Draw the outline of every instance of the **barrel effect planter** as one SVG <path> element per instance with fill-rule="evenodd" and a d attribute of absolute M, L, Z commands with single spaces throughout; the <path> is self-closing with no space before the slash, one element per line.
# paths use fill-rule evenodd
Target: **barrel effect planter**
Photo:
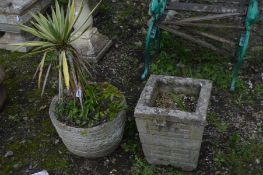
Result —
<path fill-rule="evenodd" d="M 142 93 L 135 109 L 135 114 L 136 124 L 139 132 L 140 140 L 142 144 L 143 151 L 147 161 L 152 164 L 161 165 L 171 165 L 187 171 L 193 171 L 197 166 L 204 128 L 206 124 L 206 116 L 212 87 L 212 83 L 207 80 L 174 77 L 170 76 L 152 75 L 149 79 Z M 192 112 L 169 109 L 157 107 L 154 104 L 160 91 L 174 92 L 178 94 L 193 95 L 197 97 L 196 109 Z"/>
<path fill-rule="evenodd" d="M 56 129 L 58 134 L 69 151 L 74 154 L 82 157 L 91 158 L 97 158 L 106 156 L 112 153 L 118 146 L 122 139 L 123 134 L 126 120 L 126 112 L 124 111 L 119 112 L 114 120 L 91 128 L 78 128 L 69 126 L 57 120 L 57 118 L 55 115 L 55 106 L 58 101 L 58 96 L 55 96 L 53 99 L 49 109 L 49 113 L 52 123 Z M 125 97 L 122 103 L 126 104 Z"/>

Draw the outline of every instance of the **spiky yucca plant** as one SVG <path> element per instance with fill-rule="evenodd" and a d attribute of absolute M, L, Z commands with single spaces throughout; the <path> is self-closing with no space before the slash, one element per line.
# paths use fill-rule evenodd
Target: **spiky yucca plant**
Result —
<path fill-rule="evenodd" d="M 33 19 L 31 22 L 32 26 L 21 25 L 19 26 L 21 30 L 29 33 L 39 38 L 39 41 L 31 41 L 22 43 L 12 44 L 19 47 L 17 49 L 21 47 L 33 47 L 34 49 L 29 53 L 27 55 L 43 54 L 43 56 L 38 67 L 35 75 L 39 74 L 38 75 L 38 85 L 39 89 L 42 85 L 42 95 L 43 95 L 50 71 L 51 67 L 58 68 L 59 88 L 59 99 L 61 100 L 63 96 L 63 89 L 64 83 L 67 89 L 74 93 L 79 89 L 83 89 L 84 83 L 88 81 L 85 78 L 89 70 L 87 66 L 87 61 L 79 56 L 76 50 L 72 45 L 72 43 L 88 30 L 88 27 L 84 28 L 85 25 L 93 13 L 102 1 L 99 2 L 87 17 L 84 23 L 78 28 L 74 28 L 77 21 L 83 9 L 83 2 L 77 16 L 76 13 L 75 0 L 73 0 L 68 3 L 68 6 L 66 16 L 63 9 L 56 0 L 55 4 L 55 8 L 52 7 L 51 12 L 52 12 L 51 16 L 47 14 L 46 17 L 40 13 L 32 14 Z M 48 61 L 47 56 L 51 54 L 55 55 L 55 59 L 52 59 L 52 61 Z M 43 71 L 47 65 L 45 77 L 42 84 Z"/>

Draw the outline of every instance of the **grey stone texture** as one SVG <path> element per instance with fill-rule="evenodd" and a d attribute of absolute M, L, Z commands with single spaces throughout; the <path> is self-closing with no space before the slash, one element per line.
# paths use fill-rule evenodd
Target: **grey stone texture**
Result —
<path fill-rule="evenodd" d="M 31 14 L 29 13 L 34 13 L 39 12 L 46 8 L 50 3 L 52 1 L 48 0 L 1 0 L 0 5 L 0 31 L 16 33 L 20 33 L 20 31 L 17 26 L 19 24 L 23 24 L 28 23 L 31 18 Z"/>
<path fill-rule="evenodd" d="M 32 48 L 28 47 L 22 47 L 17 50 L 16 50 L 17 46 L 13 46 L 9 44 L 18 43 L 20 43 L 35 40 L 35 39 L 32 35 L 25 33 L 17 33 L 5 32 L 3 36 L 1 37 L 0 38 L 0 48 L 3 49 L 9 50 L 11 51 L 15 50 L 20 52 L 27 52 Z"/>
<path fill-rule="evenodd" d="M 113 152 L 118 146 L 122 138 L 126 120 L 126 112 L 124 111 L 119 112 L 114 120 L 95 127 L 89 128 L 78 128 L 72 127 L 58 121 L 55 115 L 55 105 L 58 101 L 58 97 L 56 95 L 53 99 L 49 109 L 49 113 L 51 120 L 63 142 L 70 152 L 74 154 L 82 157 L 91 158 L 96 158 L 106 156 Z M 125 97 L 122 103 L 126 104 Z"/>
<path fill-rule="evenodd" d="M 98 32 L 97 28 L 93 27 L 92 27 L 89 34 L 84 33 L 81 37 L 74 42 L 73 45 L 76 49 L 80 55 L 83 59 L 87 59 L 90 63 L 97 63 L 104 55 L 112 45 L 112 40 L 111 40 L 106 36 Z"/>
<path fill-rule="evenodd" d="M 142 93 L 135 109 L 134 115 L 136 120 L 136 124 L 139 132 L 140 140 L 142 144 L 143 151 L 147 161 L 152 164 L 163 165 L 170 165 L 181 168 L 187 171 L 193 171 L 197 166 L 202 139 L 204 128 L 206 124 L 206 118 L 208 106 L 212 88 L 212 82 L 207 80 L 173 77 L 174 76 L 151 75 Z M 198 100 L 195 112 L 191 112 L 154 107 L 154 103 L 157 96 L 160 91 L 167 91 L 185 94 L 188 95 L 198 95 Z"/>
<path fill-rule="evenodd" d="M 12 43 L 23 42 L 24 42 L 28 40 L 32 40 L 32 37 L 29 36 L 20 31 L 18 27 L 19 24 L 28 24 L 32 17 L 31 18 L 31 13 L 36 13 L 42 11 L 48 7 L 48 6 L 51 2 L 51 0 L 1 0 L 0 5 L 0 31 L 5 32 L 5 34 L 4 35 L 0 37 L 0 48 L 9 50 L 13 50 L 16 48 L 15 47 L 8 45 Z M 25 52 L 29 50 L 26 48 L 22 48 L 17 51 Z"/>

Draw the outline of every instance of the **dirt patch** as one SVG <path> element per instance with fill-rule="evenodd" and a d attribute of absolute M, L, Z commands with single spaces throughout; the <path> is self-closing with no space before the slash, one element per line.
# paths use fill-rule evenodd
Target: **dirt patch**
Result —
<path fill-rule="evenodd" d="M 109 174 L 124 175 L 128 174 L 132 167 L 137 168 L 139 175 L 145 172 L 151 175 L 184 173 L 173 168 L 167 167 L 150 166 L 145 162 L 133 116 L 133 111 L 146 81 L 139 80 L 143 65 L 143 45 L 146 33 L 148 16 L 148 4 L 140 1 L 131 1 L 104 1 L 102 6 L 94 20 L 99 31 L 111 38 L 115 38 L 113 46 L 94 69 L 92 80 L 99 82 L 104 81 L 110 82 L 121 90 L 125 94 L 129 108 L 127 110 L 128 121 L 125 130 L 125 134 L 120 147 L 111 155 L 100 159 L 90 160 L 74 156 L 69 153 L 60 139 L 50 121 L 48 114 L 48 108 L 52 97 L 56 94 L 55 79 L 48 86 L 48 91 L 44 94 L 44 98 L 40 98 L 40 91 L 36 89 L 37 85 L 32 79 L 39 58 L 21 59 L 20 54 L 1 51 L 0 63 L 4 68 L 7 74 L 7 78 L 4 83 L 7 88 L 9 96 L 6 104 L 0 114 L 0 174 L 29 174 L 46 169 L 51 174 L 61 175 L 66 174 L 85 175 L 83 174 L 102 175 Z M 260 146 L 254 142 L 262 141 L 262 132 L 263 114 L 262 107 L 263 96 L 262 77 L 263 69 L 261 57 L 257 54 L 243 64 L 243 69 L 238 84 L 238 90 L 234 93 L 228 93 L 228 87 L 229 79 L 233 65 L 230 60 L 213 54 L 188 42 L 182 42 L 177 38 L 167 38 L 163 45 L 161 56 L 155 60 L 151 70 L 157 73 L 186 77 L 212 79 L 214 83 L 208 117 L 208 125 L 205 129 L 201 151 L 197 170 L 188 174 L 258 174 L 263 167 L 262 152 Z M 192 100 L 186 98 L 186 102 L 191 107 Z M 10 151 L 14 152 L 12 156 L 4 156 Z M 249 88 L 250 81 L 253 87 Z M 181 66 L 176 65 L 181 62 Z M 249 142 L 252 138 L 253 142 Z"/>

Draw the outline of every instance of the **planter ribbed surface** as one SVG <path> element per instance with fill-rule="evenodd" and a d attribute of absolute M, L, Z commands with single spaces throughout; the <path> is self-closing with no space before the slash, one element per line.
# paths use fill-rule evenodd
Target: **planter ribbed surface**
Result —
<path fill-rule="evenodd" d="M 136 124 L 139 132 L 140 140 L 142 144 L 143 151 L 147 161 L 152 164 L 161 165 L 171 165 L 187 171 L 193 171 L 197 166 L 204 128 L 206 124 L 206 118 L 209 100 L 211 95 L 212 83 L 207 80 L 203 80 L 187 78 L 182 78 L 170 76 L 155 75 L 151 75 L 142 93 L 135 109 L 135 114 Z M 176 109 L 169 109 L 155 106 L 154 102 L 161 91 L 175 92 L 179 94 L 197 95 L 198 97 L 196 108 L 193 112 L 183 111 Z"/>
<path fill-rule="evenodd" d="M 118 146 L 121 141 L 123 134 L 125 124 L 126 120 L 126 112 L 124 111 L 119 112 L 117 116 L 114 120 L 95 127 L 89 128 L 77 128 L 69 126 L 57 120 L 55 113 L 55 106 L 58 101 L 58 97 L 56 95 L 53 99 L 49 109 L 49 113 L 51 120 L 63 142 L 70 152 L 81 157 L 94 158 L 102 157 L 108 155 L 114 151 Z M 123 103 L 126 103 L 125 98 Z"/>

